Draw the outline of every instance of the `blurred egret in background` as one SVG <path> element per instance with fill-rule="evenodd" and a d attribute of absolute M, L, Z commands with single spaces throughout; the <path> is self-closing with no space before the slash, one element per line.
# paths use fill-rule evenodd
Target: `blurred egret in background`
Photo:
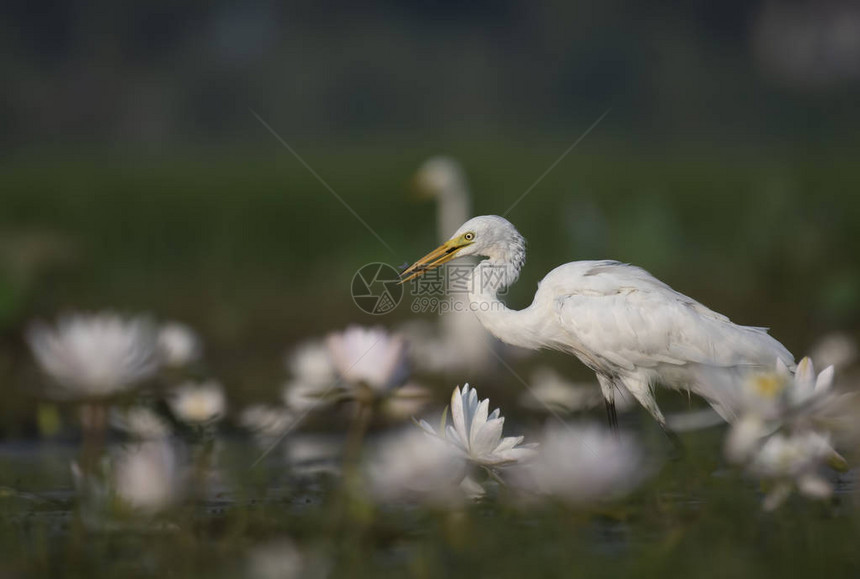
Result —
<path fill-rule="evenodd" d="M 431 198 L 437 200 L 437 234 L 440 241 L 446 240 L 464 222 L 470 217 L 472 208 L 471 198 L 465 173 L 460 163 L 452 158 L 444 156 L 434 156 L 425 161 L 419 168 L 414 178 L 414 186 L 421 197 Z"/>
<path fill-rule="evenodd" d="M 540 282 L 532 304 L 521 311 L 510 310 L 497 296 L 499 291 L 515 282 L 525 261 L 525 240 L 511 223 L 499 216 L 478 216 L 464 223 L 446 242 L 402 272 L 403 283 L 461 256 L 486 256 L 472 271 L 470 306 L 487 329 L 504 342 L 529 349 L 549 348 L 571 353 L 597 374 L 611 424 L 616 427 L 615 397 L 618 390 L 628 390 L 668 433 L 668 426 L 653 393 L 657 383 L 675 389 L 686 389 L 704 397 L 725 420 L 733 418 L 732 408 L 726 408 L 707 382 L 699 380 L 701 367 L 732 373 L 758 367 L 771 368 L 777 359 L 794 368 L 793 355 L 762 328 L 741 326 L 666 285 L 641 268 L 614 261 L 577 261 L 558 266 Z"/>
<path fill-rule="evenodd" d="M 487 371 L 493 359 L 492 348 L 499 346 L 470 310 L 467 291 L 453 291 L 451 283 L 452 273 L 446 271 L 445 308 L 438 329 L 424 324 L 407 324 L 404 330 L 409 337 L 413 359 L 418 367 L 432 372 L 466 370 L 470 375 Z M 421 196 L 435 199 L 437 203 L 437 229 L 439 241 L 445 241 L 456 228 L 471 216 L 471 198 L 465 173 L 460 163 L 450 157 L 436 156 L 425 161 L 420 167 L 414 178 L 415 187 Z"/>

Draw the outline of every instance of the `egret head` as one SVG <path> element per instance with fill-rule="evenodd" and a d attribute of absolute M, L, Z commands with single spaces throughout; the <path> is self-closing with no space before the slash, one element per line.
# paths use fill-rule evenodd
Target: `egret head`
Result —
<path fill-rule="evenodd" d="M 465 188 L 465 174 L 460 164 L 452 158 L 443 156 L 437 156 L 429 159 L 422 164 L 415 175 L 413 183 L 415 190 L 420 197 L 433 198 L 439 198 Z"/>
<path fill-rule="evenodd" d="M 525 261 L 525 240 L 512 224 L 502 217 L 493 215 L 473 217 L 462 225 L 449 240 L 402 272 L 401 283 L 411 280 L 458 257 L 469 256 L 482 256 L 512 265 L 518 271 Z"/>

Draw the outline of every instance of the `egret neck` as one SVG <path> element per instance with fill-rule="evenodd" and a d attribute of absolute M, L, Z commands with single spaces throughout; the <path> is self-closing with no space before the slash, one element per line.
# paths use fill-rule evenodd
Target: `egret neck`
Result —
<path fill-rule="evenodd" d="M 470 203 L 469 194 L 465 184 L 460 180 L 457 181 L 441 192 L 439 196 L 439 201 L 437 205 L 437 223 L 439 239 L 443 241 L 448 239 L 453 232 L 466 220 L 470 214 Z"/>
<path fill-rule="evenodd" d="M 534 310 L 532 306 L 519 311 L 510 309 L 498 296 L 499 292 L 515 283 L 525 262 L 525 240 L 520 237 L 492 251 L 493 255 L 478 263 L 472 272 L 469 296 L 469 306 L 488 331 L 502 341 L 515 346 L 527 348 L 539 347 L 535 339 L 534 327 L 538 321 L 531 315 Z"/>

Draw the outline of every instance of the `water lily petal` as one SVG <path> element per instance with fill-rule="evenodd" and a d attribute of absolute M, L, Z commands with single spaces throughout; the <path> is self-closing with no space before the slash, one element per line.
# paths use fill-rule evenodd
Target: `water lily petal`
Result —
<path fill-rule="evenodd" d="M 469 437 L 469 446 L 474 447 L 479 433 L 482 431 L 487 423 L 489 399 L 485 399 L 479 403 L 474 417 L 470 426 Z"/>
<path fill-rule="evenodd" d="M 486 494 L 486 490 L 476 481 L 471 476 L 466 476 L 460 484 L 460 488 L 469 499 L 476 500 L 481 498 Z"/>
<path fill-rule="evenodd" d="M 745 462 L 760 448 L 763 440 L 772 430 L 757 415 L 749 415 L 743 417 L 732 425 L 726 438 L 724 450 L 727 460 L 737 464 Z"/>
<path fill-rule="evenodd" d="M 482 428 L 473 430 L 471 434 L 472 438 L 470 446 L 470 454 L 477 460 L 489 458 L 498 445 L 503 431 L 504 419 L 500 418 L 485 423 Z"/>
<path fill-rule="evenodd" d="M 464 441 L 468 441 L 468 435 L 467 424 L 463 400 L 464 396 L 468 391 L 468 383 L 461 389 L 455 388 L 451 398 L 450 406 L 453 428 L 459 436 L 459 440 Z"/>
<path fill-rule="evenodd" d="M 795 376 L 795 387 L 803 398 L 812 393 L 815 382 L 815 374 L 813 362 L 809 357 L 804 357 L 798 364 Z"/>
<path fill-rule="evenodd" d="M 449 425 L 446 429 L 445 439 L 449 442 L 454 445 L 460 450 L 465 453 L 469 452 L 468 451 L 467 443 L 463 441 L 460 436 L 456 429 Z"/>
<path fill-rule="evenodd" d="M 832 385 L 835 371 L 834 366 L 831 365 L 824 369 L 818 376 L 815 383 L 814 390 L 816 392 L 824 392 L 830 389 Z"/>
<path fill-rule="evenodd" d="M 473 388 L 470 389 L 468 382 L 464 387 L 463 397 L 464 401 L 464 409 L 465 427 L 467 432 L 471 429 L 474 416 L 478 406 L 478 402 L 477 391 Z"/>
<path fill-rule="evenodd" d="M 527 445 L 499 452 L 495 452 L 494 456 L 505 462 L 525 462 L 535 457 L 537 453 L 537 445 Z"/>
<path fill-rule="evenodd" d="M 522 435 L 517 437 L 504 437 L 498 445 L 495 450 L 495 452 L 503 452 L 509 450 L 513 448 L 521 442 L 524 438 Z"/>
<path fill-rule="evenodd" d="M 420 428 L 428 434 L 432 435 L 437 437 L 444 436 L 444 432 L 441 434 L 436 431 L 426 420 L 422 419 L 416 423 Z"/>

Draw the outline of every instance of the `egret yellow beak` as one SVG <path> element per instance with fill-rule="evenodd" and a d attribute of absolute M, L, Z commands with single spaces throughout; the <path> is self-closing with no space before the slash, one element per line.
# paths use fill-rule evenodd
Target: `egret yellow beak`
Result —
<path fill-rule="evenodd" d="M 446 242 L 414 263 L 400 274 L 400 285 L 411 280 L 456 258 L 459 251 L 472 243 L 460 237 Z"/>

